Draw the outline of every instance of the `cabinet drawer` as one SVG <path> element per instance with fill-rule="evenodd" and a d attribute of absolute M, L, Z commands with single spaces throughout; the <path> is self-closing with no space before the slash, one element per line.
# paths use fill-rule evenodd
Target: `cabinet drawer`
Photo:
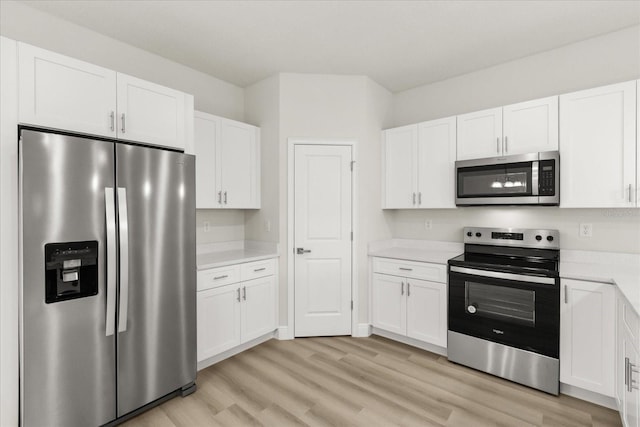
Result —
<path fill-rule="evenodd" d="M 224 285 L 235 283 L 240 281 L 240 269 L 238 265 L 231 265 L 229 266 L 221 267 L 199 271 L 197 278 L 197 290 L 200 291 L 217 287 Z"/>
<path fill-rule="evenodd" d="M 269 276 L 275 273 L 275 259 L 267 259 L 269 260 L 258 261 L 244 264 L 240 265 L 241 272 L 240 275 L 242 281 L 250 280 L 261 277 Z"/>
<path fill-rule="evenodd" d="M 634 343 L 636 347 L 640 347 L 640 320 L 634 310 L 627 301 L 624 301 L 622 308 L 623 312 L 622 317 L 624 324 L 628 332 L 632 338 Z"/>
<path fill-rule="evenodd" d="M 434 282 L 447 283 L 446 277 L 447 270 L 445 265 L 425 263 L 382 258 L 373 258 L 373 269 L 375 273 L 379 273 L 425 280 Z"/>

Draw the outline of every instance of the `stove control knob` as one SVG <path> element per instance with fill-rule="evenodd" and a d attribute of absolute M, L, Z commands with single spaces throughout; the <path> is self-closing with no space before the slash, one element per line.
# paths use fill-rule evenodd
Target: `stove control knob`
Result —
<path fill-rule="evenodd" d="M 547 241 L 552 242 L 554 240 L 553 236 L 547 236 Z"/>
<path fill-rule="evenodd" d="M 471 314 L 475 314 L 477 312 L 477 308 L 476 304 L 472 304 L 467 307 L 467 311 Z"/>
<path fill-rule="evenodd" d="M 469 237 L 472 237 L 473 233 L 470 231 L 465 234 Z"/>
<path fill-rule="evenodd" d="M 536 235 L 536 237 L 535 237 L 537 241 L 541 241 L 542 240 L 542 236 L 540 235 Z"/>
<path fill-rule="evenodd" d="M 476 237 L 478 237 L 478 238 L 482 236 L 483 235 L 479 232 L 476 232 Z"/>

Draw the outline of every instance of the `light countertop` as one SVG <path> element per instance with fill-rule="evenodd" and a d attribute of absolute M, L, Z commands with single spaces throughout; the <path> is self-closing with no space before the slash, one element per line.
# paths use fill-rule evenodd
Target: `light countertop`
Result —
<path fill-rule="evenodd" d="M 617 286 L 638 314 L 640 315 L 640 254 L 634 254 L 569 250 L 561 250 L 559 271 L 562 278 L 607 283 Z M 447 264 L 448 259 L 458 256 L 464 252 L 464 245 L 460 243 L 403 239 L 393 239 L 385 241 L 369 243 L 369 256 L 441 264 Z"/>
<path fill-rule="evenodd" d="M 561 250 L 560 277 L 570 279 L 590 281 L 613 284 L 617 286 L 633 308 L 640 316 L 640 255 L 636 254 L 617 253 L 586 251 Z"/>
<path fill-rule="evenodd" d="M 197 251 L 197 270 L 203 270 L 230 265 L 256 261 L 278 257 L 279 255 L 277 244 L 268 242 L 242 241 L 237 242 L 228 242 L 204 245 L 199 245 Z"/>

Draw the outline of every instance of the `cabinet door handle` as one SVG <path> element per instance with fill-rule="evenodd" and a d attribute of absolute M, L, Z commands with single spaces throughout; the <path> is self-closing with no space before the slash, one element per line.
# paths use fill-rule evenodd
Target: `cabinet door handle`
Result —
<path fill-rule="evenodd" d="M 404 282 L 401 282 L 401 295 L 404 295 Z"/>
<path fill-rule="evenodd" d="M 125 125 L 125 115 L 126 114 L 122 113 L 121 118 L 121 132 L 124 133 L 125 133 L 126 126 Z"/>
<path fill-rule="evenodd" d="M 247 299 L 246 297 L 246 286 L 243 286 L 243 300 L 247 301 L 245 300 Z"/>
<path fill-rule="evenodd" d="M 414 271 L 412 270 L 414 269 L 410 268 L 399 267 L 399 270 L 406 271 Z"/>
<path fill-rule="evenodd" d="M 568 289 L 566 285 L 564 287 L 564 300 L 565 304 L 568 304 Z"/>
<path fill-rule="evenodd" d="M 237 301 L 240 302 L 241 302 L 241 299 L 240 288 L 237 288 Z"/>
<path fill-rule="evenodd" d="M 506 135 L 504 138 L 504 153 L 506 154 L 508 151 L 508 138 Z"/>
<path fill-rule="evenodd" d="M 500 154 L 500 139 L 501 138 L 497 137 L 497 153 Z"/>
<path fill-rule="evenodd" d="M 421 193 L 422 192 L 418 192 L 418 203 L 420 206 L 422 202 Z"/>
<path fill-rule="evenodd" d="M 636 374 L 640 372 L 636 366 L 636 365 L 632 363 L 629 360 L 628 364 L 629 368 L 629 372 L 628 376 L 629 380 L 629 390 L 630 392 L 635 389 L 635 390 L 639 390 L 638 381 L 633 378 L 633 374 L 636 373 Z"/>
<path fill-rule="evenodd" d="M 115 130 L 115 113 L 116 112 L 112 111 L 110 113 L 110 130 L 113 131 Z"/>
<path fill-rule="evenodd" d="M 410 284 L 411 283 L 407 282 L 407 295 L 409 298 L 410 294 Z"/>
<path fill-rule="evenodd" d="M 628 391 L 629 389 L 629 358 L 625 356 L 624 376 L 625 374 L 624 383 L 624 384 L 627 388 Z"/>
<path fill-rule="evenodd" d="M 222 191 L 219 191 L 218 194 L 218 203 L 221 204 L 222 204 Z"/>
<path fill-rule="evenodd" d="M 229 276 L 227 275 L 223 275 L 221 276 L 217 276 L 213 278 L 213 280 L 217 280 L 221 279 L 226 278 Z"/>
<path fill-rule="evenodd" d="M 224 204 L 227 204 L 227 191 L 224 191 Z"/>
<path fill-rule="evenodd" d="M 627 187 L 628 195 L 628 202 L 631 203 L 632 201 L 632 186 L 630 183 Z"/>
<path fill-rule="evenodd" d="M 414 193 L 416 192 L 412 193 L 412 202 L 414 206 L 416 203 L 416 193 Z"/>
<path fill-rule="evenodd" d="M 266 268 L 257 268 L 259 269 L 254 269 L 254 272 L 258 272 L 266 270 Z"/>

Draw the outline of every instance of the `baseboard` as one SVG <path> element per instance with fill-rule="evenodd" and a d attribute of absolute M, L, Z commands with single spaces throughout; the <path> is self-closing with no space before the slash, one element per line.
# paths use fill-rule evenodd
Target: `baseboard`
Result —
<path fill-rule="evenodd" d="M 372 327 L 371 334 L 380 336 L 409 345 L 415 347 L 437 354 L 445 356 L 447 355 L 447 350 L 446 348 L 435 345 L 411 338 L 390 332 L 376 328 L 377 327 Z"/>
<path fill-rule="evenodd" d="M 371 328 L 369 324 L 367 323 L 360 323 L 353 332 L 352 335 L 354 337 L 369 337 L 371 334 Z"/>
<path fill-rule="evenodd" d="M 281 340 L 289 340 L 294 339 L 293 332 L 293 330 L 290 330 L 288 326 L 280 326 L 276 331 L 276 339 Z"/>
<path fill-rule="evenodd" d="M 277 332 L 274 331 L 257 338 L 221 353 L 201 361 L 198 361 L 197 366 L 197 370 L 199 371 L 219 362 L 235 355 L 251 348 L 257 345 L 267 341 L 274 338 Z"/>
<path fill-rule="evenodd" d="M 574 386 L 562 383 L 560 385 L 560 393 L 596 404 L 605 407 L 618 411 L 618 407 L 615 398 L 607 396 L 602 395 L 598 393 L 587 390 Z"/>

